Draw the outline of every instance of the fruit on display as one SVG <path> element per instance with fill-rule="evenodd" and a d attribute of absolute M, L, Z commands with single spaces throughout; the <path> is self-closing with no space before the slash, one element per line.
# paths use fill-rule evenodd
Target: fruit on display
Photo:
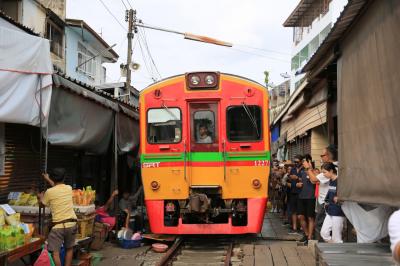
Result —
<path fill-rule="evenodd" d="M 96 194 L 95 190 L 92 190 L 91 186 L 87 186 L 86 189 L 84 187 L 81 191 L 81 189 L 74 189 L 73 192 L 73 201 L 74 205 L 81 206 L 86 206 L 90 205 L 94 203 Z"/>

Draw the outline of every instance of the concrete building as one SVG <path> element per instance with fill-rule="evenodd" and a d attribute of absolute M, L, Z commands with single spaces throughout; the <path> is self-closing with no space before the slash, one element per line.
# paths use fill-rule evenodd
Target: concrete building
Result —
<path fill-rule="evenodd" d="M 270 121 L 273 121 L 282 110 L 286 103 L 288 102 L 290 95 L 289 96 L 290 90 L 290 80 L 287 80 L 269 90 L 269 95 L 270 117 Z"/>
<path fill-rule="evenodd" d="M 290 88 L 290 99 L 271 120 L 271 129 L 275 134 L 275 139 L 272 144 L 272 153 L 276 152 L 278 160 L 293 159 L 296 154 L 311 154 L 318 168 L 320 164 L 320 156 L 322 149 L 330 143 L 337 143 L 337 120 L 335 91 L 336 85 L 334 80 L 328 77 L 313 79 L 310 83 L 301 71 L 328 35 L 348 0 L 301 0 L 283 24 L 286 27 L 293 27 L 293 43 Z M 279 138 L 275 133 L 279 132 Z"/>
<path fill-rule="evenodd" d="M 312 90 L 322 80 L 327 80 L 332 84 L 330 90 L 331 98 L 328 111 L 338 114 L 336 121 L 328 119 L 328 128 L 336 128 L 336 144 L 338 142 L 340 182 L 338 186 L 338 195 L 341 200 L 370 204 L 396 206 L 400 205 L 398 174 L 398 151 L 400 147 L 400 142 L 397 136 L 400 129 L 400 107 L 398 97 L 398 91 L 400 80 L 400 71 L 399 51 L 400 36 L 398 28 L 400 24 L 400 2 L 396 0 L 350 0 L 343 12 L 324 42 L 302 70 L 305 74 L 308 84 L 304 90 Z M 386 220 L 389 216 L 379 218 Z"/>
<path fill-rule="evenodd" d="M 291 75 L 290 94 L 293 94 L 296 89 L 300 86 L 303 80 L 304 76 L 303 74 L 298 74 L 299 70 L 304 66 L 326 37 L 342 11 L 348 0 L 301 0 L 300 2 L 283 24 L 284 27 L 293 27 L 293 42 L 291 62 Z"/>
<path fill-rule="evenodd" d="M 115 63 L 119 56 L 89 25 L 82 20 L 68 19 L 66 21 L 65 33 L 66 45 L 65 44 L 66 69 L 65 73 L 70 77 L 78 80 L 92 86 L 96 86 L 106 83 L 106 68 L 102 65 L 105 63 Z"/>
<path fill-rule="evenodd" d="M 65 72 L 65 56 L 64 51 L 65 43 L 64 32 L 66 11 L 65 0 L 54 0 L 50 1 L 42 0 L 0 0 L 0 10 L 17 22 L 25 26 L 30 28 L 41 36 L 50 40 L 50 46 L 52 62 L 56 69 Z"/>

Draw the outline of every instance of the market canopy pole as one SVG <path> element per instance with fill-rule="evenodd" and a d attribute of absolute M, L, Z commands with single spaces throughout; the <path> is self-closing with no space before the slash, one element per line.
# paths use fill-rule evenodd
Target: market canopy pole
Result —
<path fill-rule="evenodd" d="M 113 150 L 113 181 L 114 185 L 112 186 L 111 187 L 111 194 L 117 187 L 118 189 L 118 138 L 117 134 L 118 130 L 117 125 L 118 127 L 118 116 L 117 112 L 114 112 L 114 127 Z M 115 227 L 116 225 L 116 230 L 118 233 L 118 220 L 119 216 L 118 211 L 116 213 L 116 215 L 117 221 Z M 114 210 L 117 210 L 118 210 L 118 202 L 114 200 Z"/>

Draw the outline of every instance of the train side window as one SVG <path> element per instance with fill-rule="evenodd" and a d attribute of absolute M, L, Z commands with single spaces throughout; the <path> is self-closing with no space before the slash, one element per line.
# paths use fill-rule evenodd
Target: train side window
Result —
<path fill-rule="evenodd" d="M 261 108 L 255 105 L 242 105 L 238 106 L 232 106 L 228 107 L 227 112 L 227 136 L 230 141 L 234 142 L 253 141 L 257 141 L 262 139 Z"/>
<path fill-rule="evenodd" d="M 193 116 L 194 122 L 194 138 L 196 143 L 199 144 L 209 144 L 214 143 L 215 139 L 215 117 L 214 112 L 207 110 L 203 110 L 201 111 L 196 111 Z"/>
<path fill-rule="evenodd" d="M 181 112 L 179 108 L 161 108 L 157 109 L 152 109 L 148 110 L 147 117 L 147 124 L 148 132 L 147 136 L 148 142 L 153 144 L 170 143 L 177 143 L 181 141 L 182 129 L 182 125 Z"/>

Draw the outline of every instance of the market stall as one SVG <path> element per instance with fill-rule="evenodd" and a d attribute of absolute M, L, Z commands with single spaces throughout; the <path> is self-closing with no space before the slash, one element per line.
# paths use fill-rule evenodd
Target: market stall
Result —
<path fill-rule="evenodd" d="M 7 47 L 7 53 L 0 53 L 0 119 L 2 135 L 4 140 L 4 124 L 6 123 L 23 124 L 41 128 L 42 126 L 46 125 L 49 113 L 52 88 L 52 80 L 51 75 L 53 71 L 50 55 L 50 49 L 49 40 L 29 34 L 4 21 L 0 26 L 0 36 L 7 36 L 7 38 L 0 38 L 0 47 Z M 40 249 L 44 239 L 35 228 L 34 223 L 26 223 L 21 220 L 21 213 L 17 212 L 7 204 L 1 204 L 0 209 L 0 258 L 3 264 L 14 261 L 28 254 L 35 252 Z M 0 175 L 7 176 L 11 170 L 14 169 L 14 165 L 10 165 L 13 169 L 9 169 L 7 164 L 0 169 Z M 0 147 L 0 153 L 4 154 L 4 141 L 1 142 L 3 147 Z M 26 201 L 33 199 L 28 194 Z M 41 169 L 40 160 L 36 168 Z M 5 165 L 4 160 L 1 165 Z M 33 200 L 30 204 L 34 205 Z"/>
<path fill-rule="evenodd" d="M 93 233 L 95 214 L 94 201 L 97 195 L 94 190 L 101 189 L 100 198 L 104 199 L 110 191 L 118 186 L 118 159 L 123 153 L 136 157 L 138 142 L 138 116 L 136 108 L 95 90 L 94 88 L 71 79 L 60 73 L 53 74 L 48 40 L 19 31 L 14 31 L 12 27 L 5 28 L 0 26 L 0 34 L 13 37 L 0 39 L 0 46 L 12 47 L 7 54 L 0 54 L 0 167 L 0 203 L 8 203 L 18 218 L 19 225 L 11 225 L 4 222 L 4 226 L 0 228 L 0 236 L 10 234 L 15 235 L 22 232 L 18 228 L 28 227 L 32 229 L 32 237 L 36 237 L 35 244 L 29 241 L 15 245 L 0 243 L 0 254 L 13 254 L 15 249 L 37 251 L 36 244 L 46 237 L 51 219 L 50 209 L 39 207 L 36 196 L 37 192 L 47 189 L 40 175 L 53 167 L 63 167 L 67 169 L 66 183 L 80 189 L 74 190 L 74 208 L 78 218 L 78 243 L 84 243 Z M 83 180 L 83 174 L 91 171 L 86 169 L 85 158 L 95 158 L 99 168 L 91 164 L 89 168 L 102 171 L 90 173 L 90 179 Z M 93 188 L 86 187 L 93 184 Z"/>

